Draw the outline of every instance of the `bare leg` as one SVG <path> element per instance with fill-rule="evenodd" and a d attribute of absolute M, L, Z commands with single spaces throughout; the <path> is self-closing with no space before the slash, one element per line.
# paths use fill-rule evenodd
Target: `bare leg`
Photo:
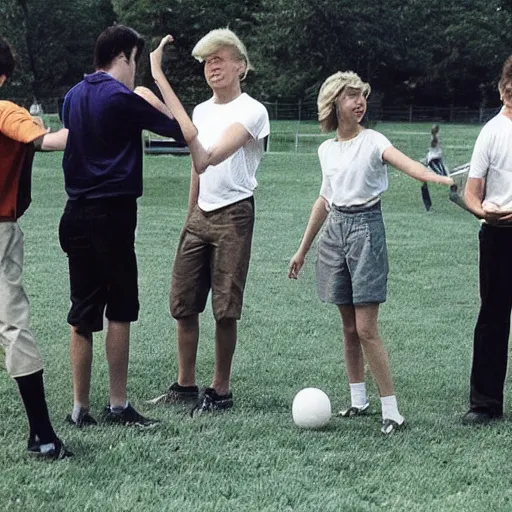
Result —
<path fill-rule="evenodd" d="M 227 319 L 216 322 L 216 345 L 215 368 L 214 376 L 212 382 L 212 386 L 220 396 L 228 393 L 230 389 L 230 381 L 232 362 L 237 340 L 237 321 L 233 319 Z"/>
<path fill-rule="evenodd" d="M 92 340 L 92 334 L 87 337 L 78 333 L 75 327 L 71 327 L 71 338 L 70 349 L 73 383 L 74 405 L 89 409 L 90 403 L 90 398 L 91 372 L 93 355 Z"/>
<path fill-rule="evenodd" d="M 109 321 L 106 339 L 106 355 L 109 368 L 110 390 L 110 404 L 112 408 L 117 407 L 122 407 L 126 404 L 127 396 L 127 383 L 129 354 L 130 322 L 121 322 Z"/>
<path fill-rule="evenodd" d="M 360 341 L 357 333 L 356 324 L 356 319 L 354 306 L 350 305 L 337 305 L 342 318 L 345 363 L 348 379 L 350 384 L 355 383 L 360 383 L 364 382 L 364 359 Z"/>
<path fill-rule="evenodd" d="M 177 320 L 178 365 L 178 384 L 182 386 L 194 386 L 196 383 L 196 362 L 199 334 L 199 315 L 195 314 L 187 317 L 181 318 Z"/>
<path fill-rule="evenodd" d="M 376 382 L 381 397 L 394 395 L 393 381 L 391 376 L 388 355 L 378 334 L 377 321 L 379 304 L 369 304 L 355 307 L 356 328 L 363 351 L 369 365 L 372 374 Z"/>

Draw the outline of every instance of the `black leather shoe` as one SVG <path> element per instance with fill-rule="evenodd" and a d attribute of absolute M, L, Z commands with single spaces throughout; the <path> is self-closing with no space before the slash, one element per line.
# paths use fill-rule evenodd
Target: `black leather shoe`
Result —
<path fill-rule="evenodd" d="M 489 423 L 498 419 L 502 418 L 502 414 L 496 414 L 490 411 L 478 411 L 470 410 L 462 417 L 462 423 L 466 425 L 485 425 Z"/>

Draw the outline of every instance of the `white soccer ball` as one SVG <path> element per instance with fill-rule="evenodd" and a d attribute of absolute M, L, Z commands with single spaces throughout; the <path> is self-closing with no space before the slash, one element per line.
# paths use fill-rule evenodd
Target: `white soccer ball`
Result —
<path fill-rule="evenodd" d="M 292 415 L 294 423 L 300 428 L 313 429 L 323 428 L 329 421 L 331 417 L 331 405 L 329 397 L 322 390 L 315 388 L 305 388 L 298 392 L 293 400 L 292 409 Z"/>

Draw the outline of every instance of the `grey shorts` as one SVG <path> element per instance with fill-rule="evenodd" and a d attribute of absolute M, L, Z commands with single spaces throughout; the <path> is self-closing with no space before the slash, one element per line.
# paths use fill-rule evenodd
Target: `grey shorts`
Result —
<path fill-rule="evenodd" d="M 381 303 L 386 300 L 388 267 L 388 260 L 384 225 L 379 201 L 379 203 L 365 208 L 345 208 L 333 206 L 329 214 L 318 242 L 316 267 L 318 295 L 321 301 L 341 305 L 351 305 Z"/>

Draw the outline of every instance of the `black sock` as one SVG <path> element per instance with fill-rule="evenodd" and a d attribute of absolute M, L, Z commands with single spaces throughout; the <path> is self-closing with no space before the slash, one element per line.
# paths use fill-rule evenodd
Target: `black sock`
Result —
<path fill-rule="evenodd" d="M 42 445 L 54 442 L 57 436 L 54 431 L 50 420 L 45 397 L 43 378 L 43 371 L 42 370 L 33 374 L 15 379 L 18 385 L 21 397 L 24 404 L 29 423 L 30 433 L 30 437 L 33 438 L 37 435 Z"/>

